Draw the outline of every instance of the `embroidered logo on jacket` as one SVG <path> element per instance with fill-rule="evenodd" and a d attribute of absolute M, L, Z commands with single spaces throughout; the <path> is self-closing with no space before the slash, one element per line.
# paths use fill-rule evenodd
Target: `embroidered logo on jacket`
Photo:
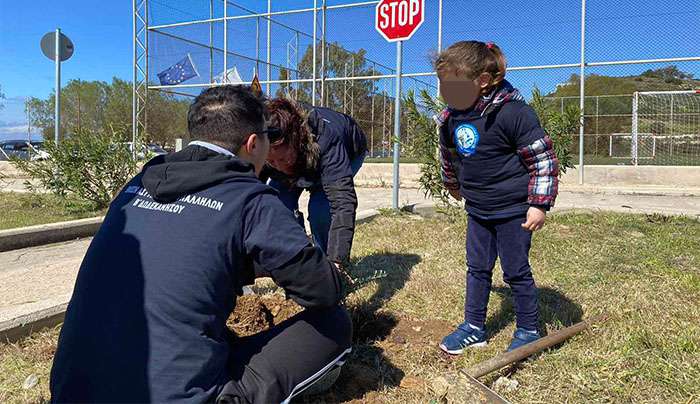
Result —
<path fill-rule="evenodd" d="M 454 136 L 454 140 L 458 153 L 466 157 L 474 154 L 479 141 L 479 134 L 475 126 L 465 123 L 460 125 L 455 129 Z"/>

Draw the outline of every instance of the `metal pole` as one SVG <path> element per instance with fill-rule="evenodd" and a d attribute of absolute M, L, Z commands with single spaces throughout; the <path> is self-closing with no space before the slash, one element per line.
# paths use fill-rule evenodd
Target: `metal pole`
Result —
<path fill-rule="evenodd" d="M 132 45 L 133 49 L 133 64 L 132 87 L 132 145 L 136 137 L 137 130 L 137 20 L 136 16 L 137 10 L 137 0 L 133 0 L 132 3 L 133 19 L 132 17 L 133 31 L 132 29 L 133 37 Z"/>
<path fill-rule="evenodd" d="M 595 95 L 596 105 L 595 126 L 595 137 L 594 135 L 595 142 L 594 155 L 597 156 L 598 154 L 599 131 L 599 117 L 598 119 L 599 111 L 599 97 Z"/>
<path fill-rule="evenodd" d="M 314 0 L 313 21 L 313 28 L 312 51 L 312 93 L 311 100 L 312 106 L 316 106 L 316 80 L 317 70 L 316 66 L 317 58 L 316 44 L 317 38 L 317 1 L 319 0 Z"/>
<path fill-rule="evenodd" d="M 579 146 L 579 183 L 581 186 L 584 182 L 584 131 L 585 85 L 585 39 L 586 17 L 586 0 L 582 0 L 581 5 L 581 32 L 580 55 L 580 113 Z"/>
<path fill-rule="evenodd" d="M 350 84 L 350 103 L 351 101 L 350 110 L 350 115 L 354 117 L 354 82 L 356 81 L 352 80 Z M 352 63 L 351 67 L 352 71 L 351 73 L 354 78 L 355 74 L 355 55 L 351 54 L 352 59 Z"/>
<path fill-rule="evenodd" d="M 61 87 L 61 76 L 60 47 L 60 28 L 57 28 L 55 32 L 55 145 L 59 145 L 60 121 L 60 109 Z"/>
<path fill-rule="evenodd" d="M 589 320 L 582 321 L 539 339 L 533 342 L 529 343 L 509 352 L 502 353 L 492 358 L 477 364 L 468 369 L 461 369 L 460 371 L 475 378 L 481 377 L 506 366 L 526 358 L 534 354 L 561 343 L 578 334 L 593 324 L 605 321 L 605 317 L 601 316 L 597 316 Z"/>
<path fill-rule="evenodd" d="M 299 32 L 296 32 L 295 39 L 295 76 L 298 81 L 299 79 Z M 299 83 L 296 84 L 295 93 L 295 99 L 299 100 L 298 99 L 298 97 Z"/>
<path fill-rule="evenodd" d="M 439 0 L 438 7 L 438 29 L 437 48 L 437 52 L 441 52 L 442 48 L 442 32 L 443 26 L 442 28 L 443 22 L 443 0 Z M 436 75 L 437 87 L 436 92 L 436 96 L 440 96 L 439 79 Z"/>
<path fill-rule="evenodd" d="M 637 165 L 638 126 L 638 111 L 639 93 L 635 92 L 633 97 L 632 126 L 631 152 L 631 156 L 633 165 Z"/>
<path fill-rule="evenodd" d="M 258 79 L 259 77 L 259 67 L 260 55 L 259 57 L 260 49 L 260 32 L 259 25 L 260 19 L 258 18 L 260 17 L 256 18 L 256 47 L 255 60 L 256 58 L 255 65 L 255 74 L 258 75 Z"/>
<path fill-rule="evenodd" d="M 271 6 L 272 0 L 268 0 L 267 11 L 267 49 L 266 58 L 267 62 L 266 71 L 266 76 L 268 81 L 272 79 L 271 76 L 271 17 L 270 12 L 271 14 Z M 269 98 L 271 90 L 271 86 L 269 82 L 266 85 L 266 93 Z"/>
<path fill-rule="evenodd" d="M 375 109 L 375 100 L 376 96 L 375 91 L 373 91 L 372 90 L 371 99 L 371 130 L 370 151 L 370 157 L 374 157 L 374 129 Z M 374 84 L 372 84 L 373 88 L 374 89 Z"/>
<path fill-rule="evenodd" d="M 400 153 L 399 149 L 400 131 L 400 119 L 401 113 L 400 109 L 401 99 L 401 84 L 402 62 L 402 41 L 397 41 L 396 52 L 397 52 L 396 67 L 396 85 L 395 96 L 394 119 L 394 133 L 393 168 L 393 192 L 392 205 L 393 209 L 398 210 L 399 208 L 399 161 Z"/>
<path fill-rule="evenodd" d="M 222 83 L 225 84 L 228 82 L 228 77 L 227 68 L 228 70 L 227 59 L 228 50 L 227 43 L 228 38 L 227 31 L 228 22 L 227 15 L 227 5 L 228 1 L 224 0 L 223 7 L 224 21 L 223 28 L 224 32 L 223 41 L 223 48 L 224 52 L 223 57 L 223 72 Z"/>
<path fill-rule="evenodd" d="M 670 140 L 670 145 L 669 154 L 671 158 L 673 155 L 674 137 L 673 139 L 674 123 L 674 96 L 675 95 L 671 94 L 671 107 L 670 128 L 671 135 Z"/>
<path fill-rule="evenodd" d="M 599 134 L 599 96 L 597 96 L 595 97 L 596 101 L 596 134 Z M 596 138 L 597 140 L 597 137 Z"/>
<path fill-rule="evenodd" d="M 674 96 L 675 95 L 671 94 L 670 111 L 670 131 L 671 135 L 673 135 L 674 123 Z"/>
<path fill-rule="evenodd" d="M 213 83 L 213 57 L 214 59 L 213 50 L 213 23 L 209 23 L 209 42 L 210 50 L 209 48 L 210 54 L 209 67 L 210 79 L 210 83 Z M 213 19 L 213 1 L 215 0 L 210 0 L 210 19 Z"/>
<path fill-rule="evenodd" d="M 322 16 L 321 51 L 321 106 L 326 106 L 325 100 L 325 86 L 326 68 L 325 64 L 326 60 L 326 0 L 322 0 Z"/>
<path fill-rule="evenodd" d="M 145 72 L 144 83 L 145 87 L 144 90 L 143 123 L 143 133 L 139 133 L 139 137 L 134 139 L 132 144 L 136 144 L 137 139 L 143 140 L 148 133 L 148 96 L 149 66 L 149 37 L 148 33 L 149 23 L 149 0 L 144 0 L 144 44 L 145 42 L 144 57 Z M 136 160 L 136 152 L 134 147 L 133 159 Z"/>
<path fill-rule="evenodd" d="M 347 84 L 347 80 L 343 80 L 343 113 L 347 115 L 347 101 L 348 95 Z M 346 62 L 344 65 L 344 76 L 348 78 L 348 71 L 347 69 L 348 65 Z M 323 80 L 321 85 L 322 85 L 321 89 L 322 99 L 323 101 Z"/>
<path fill-rule="evenodd" d="M 382 158 L 386 157 L 386 151 L 385 140 L 387 131 L 386 126 L 386 119 L 387 113 L 386 104 L 387 94 L 386 90 L 383 90 L 382 95 L 383 98 L 382 113 Z"/>

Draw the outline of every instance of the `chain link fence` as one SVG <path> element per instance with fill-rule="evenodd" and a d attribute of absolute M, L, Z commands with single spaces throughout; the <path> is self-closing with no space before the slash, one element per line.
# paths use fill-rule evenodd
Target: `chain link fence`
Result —
<path fill-rule="evenodd" d="M 135 13 L 145 23 L 144 35 L 135 34 L 135 47 L 140 49 L 144 57 L 135 59 L 135 73 L 142 72 L 149 91 L 164 91 L 192 97 L 204 88 L 224 82 L 250 82 L 256 73 L 269 96 L 288 95 L 301 101 L 324 106 L 352 115 L 368 134 L 371 157 L 389 157 L 394 136 L 394 107 L 396 97 L 423 90 L 437 96 L 437 79 L 430 64 L 435 53 L 457 41 L 470 39 L 496 42 L 507 54 L 509 69 L 507 77 L 529 99 L 536 87 L 553 107 L 563 111 L 568 105 L 583 106 L 583 131 L 571 134 L 575 139 L 573 153 L 582 153 L 584 164 L 617 164 L 700 165 L 700 131 L 697 90 L 700 86 L 700 32 L 692 21 L 700 21 L 700 3 L 689 0 L 669 0 L 662 9 L 650 2 L 588 0 L 583 17 L 581 1 L 505 0 L 489 6 L 487 12 L 474 4 L 458 0 L 425 0 L 425 22 L 403 47 L 401 94 L 396 94 L 396 46 L 385 41 L 374 29 L 375 1 L 311 0 L 135 0 Z M 189 54 L 199 75 L 177 85 L 161 85 L 156 75 Z M 400 138 L 402 146 L 410 146 L 415 134 L 401 107 Z M 584 100 L 581 104 L 581 71 L 584 75 Z M 582 27 L 585 33 L 585 49 L 582 53 Z"/>

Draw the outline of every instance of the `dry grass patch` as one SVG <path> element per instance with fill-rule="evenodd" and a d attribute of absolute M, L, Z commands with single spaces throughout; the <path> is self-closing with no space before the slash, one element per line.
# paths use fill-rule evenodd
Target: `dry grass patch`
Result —
<path fill-rule="evenodd" d="M 500 375 L 519 381 L 516 391 L 501 393 L 514 403 L 549 402 L 694 402 L 700 400 L 700 249 L 700 223 L 691 219 L 652 216 L 592 213 L 572 213 L 551 217 L 545 229 L 534 236 L 532 262 L 540 292 L 541 327 L 548 332 L 600 314 L 606 314 L 609 320 L 528 361 L 481 379 L 491 386 Z M 514 329 L 514 316 L 509 289 L 502 281 L 502 272 L 496 268 L 488 315 L 489 345 L 456 358 L 444 355 L 437 348 L 437 342 L 463 318 L 465 265 L 464 248 L 465 221 L 463 217 L 450 220 L 385 215 L 359 227 L 354 248 L 354 260 L 361 269 L 384 269 L 389 276 L 352 295 L 348 301 L 355 325 L 354 351 L 334 388 L 327 395 L 301 400 L 307 402 L 431 402 L 427 387 L 434 376 L 487 359 L 505 350 Z M 48 372 L 57 331 L 50 330 L 14 345 L 0 345 L 0 402 L 32 402 L 47 396 Z M 31 373 L 38 375 L 39 385 L 26 391 L 20 386 Z M 274 292 L 268 285 L 260 289 Z"/>

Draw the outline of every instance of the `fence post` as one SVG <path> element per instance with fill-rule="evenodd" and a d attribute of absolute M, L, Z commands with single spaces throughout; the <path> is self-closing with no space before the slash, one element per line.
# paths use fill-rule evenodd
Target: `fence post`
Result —
<path fill-rule="evenodd" d="M 271 41 L 271 12 L 272 0 L 268 0 L 267 11 L 267 50 L 266 59 L 267 63 L 266 70 L 266 79 L 267 77 L 266 92 L 267 96 L 269 97 L 271 93 L 271 85 L 269 81 L 271 80 Z"/>
<path fill-rule="evenodd" d="M 393 209 L 398 210 L 399 208 L 399 161 L 400 153 L 399 149 L 400 145 L 399 143 L 400 139 L 401 93 L 402 59 L 402 41 L 397 41 L 396 54 L 397 52 L 396 71 L 396 84 L 395 97 L 394 120 L 394 133 L 393 168 L 393 192 L 392 205 Z"/>
<path fill-rule="evenodd" d="M 227 43 L 228 39 L 227 30 L 228 25 L 227 14 L 227 7 L 228 1 L 224 0 L 223 7 L 223 13 L 224 17 L 223 26 L 223 69 L 222 84 L 226 84 L 228 82 L 227 65 L 227 56 L 228 52 Z"/>
<path fill-rule="evenodd" d="M 322 0 L 322 21 L 321 52 L 321 106 L 325 106 L 325 84 L 326 62 L 326 0 Z"/>
<path fill-rule="evenodd" d="M 639 93 L 635 92 L 633 97 L 632 114 L 632 129 L 631 150 L 632 164 L 636 166 L 638 162 L 637 157 L 638 159 L 638 111 Z"/>
<path fill-rule="evenodd" d="M 214 54 L 213 43 L 214 27 L 212 21 L 209 24 L 209 80 L 210 84 L 213 83 L 213 66 Z M 214 18 L 213 9 L 213 1 L 215 0 L 210 0 L 210 9 L 209 7 L 210 15 L 209 13 L 210 20 Z"/>
<path fill-rule="evenodd" d="M 258 79 L 260 76 L 259 68 L 260 56 L 260 26 L 259 28 L 260 22 L 260 18 L 256 16 L 256 54 L 255 58 L 256 58 L 255 70 L 255 74 L 258 75 Z"/>
<path fill-rule="evenodd" d="M 585 84 L 585 39 L 586 17 L 586 0 L 581 0 L 581 32 L 580 55 L 580 113 L 579 144 L 579 183 L 581 186 L 584 182 L 584 132 Z"/>
<path fill-rule="evenodd" d="M 298 81 L 299 79 L 299 32 L 297 31 L 295 35 L 295 72 L 296 70 L 295 76 Z M 296 83 L 295 94 L 295 100 L 298 100 L 298 98 L 299 82 Z"/>
<path fill-rule="evenodd" d="M 441 52 L 442 48 L 442 32 L 443 26 L 442 28 L 443 18 L 443 0 L 439 0 L 438 7 L 438 29 L 437 48 L 437 52 Z M 437 80 L 437 85 L 436 96 L 440 97 L 440 87 L 439 78 L 436 74 Z"/>
<path fill-rule="evenodd" d="M 317 60 L 317 3 L 318 0 L 314 0 L 313 23 L 312 56 L 312 93 L 311 100 L 312 106 L 316 106 L 316 86 L 317 66 L 316 68 Z"/>
<path fill-rule="evenodd" d="M 674 96 L 675 95 L 671 94 L 671 99 L 670 120 L 670 145 L 669 156 L 672 157 L 673 155 L 674 136 L 673 130 L 674 132 Z"/>

